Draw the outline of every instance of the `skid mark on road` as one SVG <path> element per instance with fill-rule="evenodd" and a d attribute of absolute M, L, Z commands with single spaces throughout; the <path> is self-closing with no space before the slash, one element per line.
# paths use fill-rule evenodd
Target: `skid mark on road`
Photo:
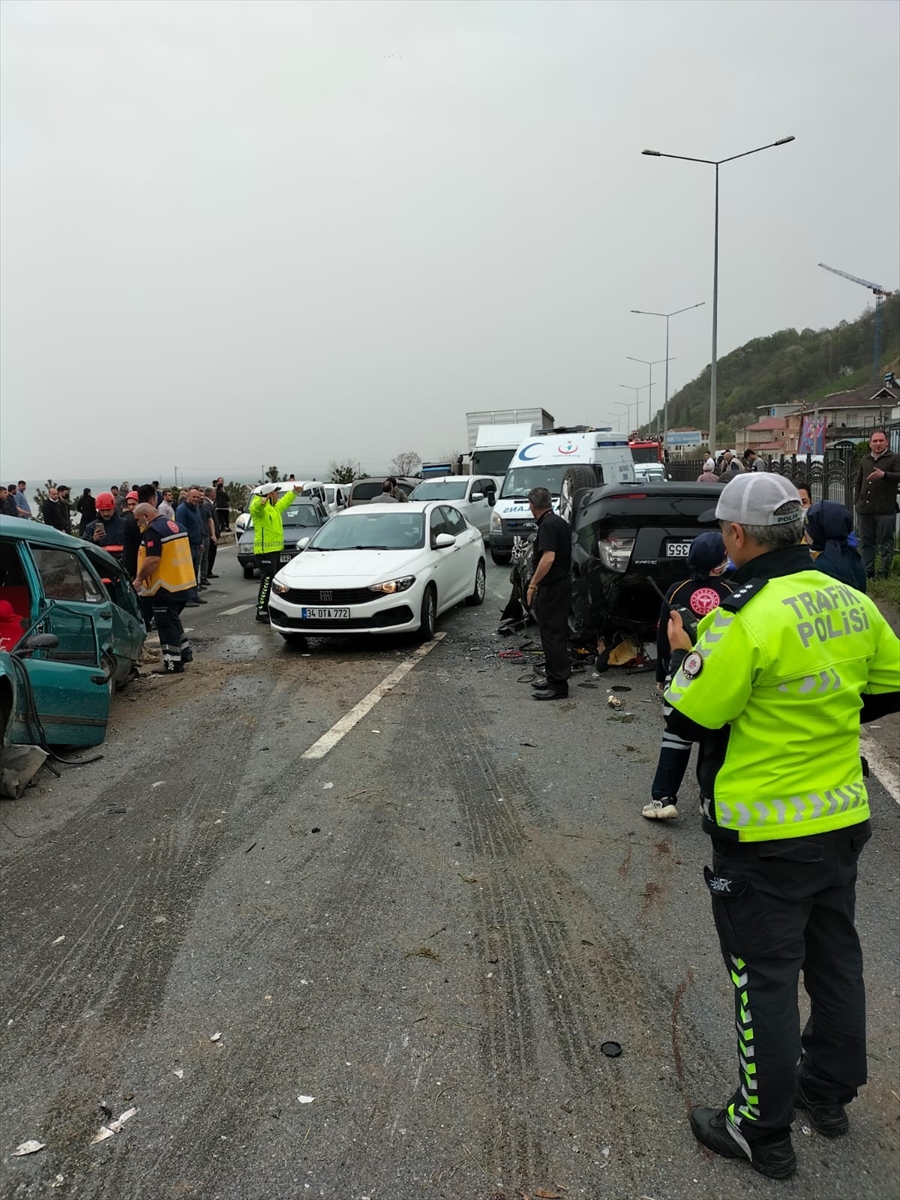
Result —
<path fill-rule="evenodd" d="M 420 660 L 431 652 L 446 634 L 436 633 L 434 640 L 423 645 L 411 656 L 392 671 L 327 732 L 302 754 L 303 759 L 321 759 L 341 741 L 394 686 L 417 665 Z"/>

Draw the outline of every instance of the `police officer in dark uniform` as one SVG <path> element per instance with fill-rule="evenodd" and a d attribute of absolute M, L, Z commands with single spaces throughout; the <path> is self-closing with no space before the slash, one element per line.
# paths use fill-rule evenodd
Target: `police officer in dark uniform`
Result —
<path fill-rule="evenodd" d="M 766 1177 L 787 1178 L 797 1169 L 790 1133 L 795 1103 L 805 1109 L 810 1123 L 821 1135 L 834 1138 L 850 1130 L 845 1108 L 866 1080 L 865 994 L 861 948 L 854 921 L 857 861 L 870 833 L 868 799 L 859 749 L 860 723 L 900 708 L 900 643 L 871 599 L 815 570 L 803 537 L 803 510 L 797 489 L 780 475 L 742 472 L 724 487 L 711 518 L 718 520 L 728 555 L 738 568 L 730 583 L 737 589 L 701 621 L 694 648 L 676 609 L 668 621 L 673 677 L 666 694 L 669 727 L 680 736 L 700 742 L 699 776 L 704 828 L 712 839 L 713 863 L 705 872 L 719 944 L 733 985 L 739 1061 L 738 1088 L 719 1108 L 694 1107 L 690 1119 L 695 1138 L 720 1156 L 745 1160 Z M 810 1017 L 801 1034 L 797 994 L 801 970 L 810 1000 Z"/>
<path fill-rule="evenodd" d="M 533 685 L 535 700 L 555 700 L 567 697 L 571 666 L 568 648 L 568 625 L 571 603 L 571 532 L 566 522 L 553 512 L 551 495 L 546 488 L 538 487 L 531 490 L 528 497 L 530 508 L 537 525 L 537 532 L 533 548 L 533 571 L 527 590 L 526 599 L 536 616 L 545 658 L 546 676 Z"/>

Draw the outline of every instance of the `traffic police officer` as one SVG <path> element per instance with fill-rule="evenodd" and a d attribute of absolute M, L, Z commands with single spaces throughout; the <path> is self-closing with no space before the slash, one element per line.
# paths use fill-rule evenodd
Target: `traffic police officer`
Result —
<path fill-rule="evenodd" d="M 734 987 L 741 1082 L 722 1109 L 694 1108 L 690 1122 L 697 1140 L 729 1159 L 746 1157 L 761 1174 L 784 1179 L 797 1169 L 790 1133 L 795 1103 L 806 1110 L 811 1125 L 822 1135 L 836 1137 L 850 1128 L 844 1107 L 866 1080 L 865 1005 L 861 950 L 854 923 L 857 858 L 870 833 L 868 800 L 859 750 L 859 724 L 900 708 L 900 643 L 869 598 L 814 571 L 807 547 L 800 545 L 804 514 L 796 488 L 777 474 L 738 474 L 723 490 L 711 518 L 719 521 L 728 554 L 736 565 L 735 592 L 701 622 L 695 649 L 674 612 L 669 623 L 673 678 L 666 695 L 674 732 L 700 743 L 699 777 L 704 827 L 713 840 L 713 868 L 704 870 L 722 953 Z M 797 993 L 801 969 L 812 1013 L 800 1035 Z"/>
<path fill-rule="evenodd" d="M 257 600 L 256 621 L 268 624 L 268 601 L 273 578 L 280 565 L 281 552 L 284 548 L 283 513 L 296 499 L 303 487 L 302 483 L 296 482 L 282 496 L 280 484 L 269 482 L 261 485 L 254 490 L 248 510 L 253 523 L 254 533 L 254 554 L 260 573 L 260 585 Z"/>

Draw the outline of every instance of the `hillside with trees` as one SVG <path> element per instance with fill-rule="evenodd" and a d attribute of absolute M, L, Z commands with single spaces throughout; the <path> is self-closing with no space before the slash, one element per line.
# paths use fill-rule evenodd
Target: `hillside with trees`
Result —
<path fill-rule="evenodd" d="M 837 392 L 867 385 L 873 374 L 874 311 L 870 309 L 853 322 L 842 321 L 832 329 L 788 329 L 752 340 L 719 359 L 717 381 L 718 424 L 716 442 L 721 446 L 734 440 L 735 430 L 760 419 L 760 406 L 812 400 Z M 669 399 L 669 426 L 706 430 L 708 426 L 710 366 Z M 878 381 L 900 355 L 900 292 L 884 300 Z"/>

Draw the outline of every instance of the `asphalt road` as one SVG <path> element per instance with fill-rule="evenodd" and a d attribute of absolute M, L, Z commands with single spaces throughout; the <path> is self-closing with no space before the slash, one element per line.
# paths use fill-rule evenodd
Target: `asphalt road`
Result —
<path fill-rule="evenodd" d="M 719 957 L 701 871 L 709 852 L 692 803 L 674 826 L 642 820 L 662 721 L 651 674 L 575 678 L 569 702 L 536 706 L 522 677 L 535 660 L 492 657 L 527 640 L 495 636 L 507 573 L 491 566 L 485 607 L 458 609 L 438 622 L 443 637 L 320 759 L 303 755 L 415 651 L 407 639 L 317 642 L 307 658 L 252 621 L 256 585 L 244 581 L 229 549 L 207 607 L 190 611 L 197 660 L 184 677 L 140 679 L 117 697 L 103 761 L 47 776 L 19 802 L 2 801 L 2 1022 L 0 1196 L 230 1200 L 466 1198 L 608 1197 L 614 1200 L 735 1200 L 746 1197 L 884 1200 L 898 1196 L 898 803 L 871 779 L 875 833 L 862 858 L 858 918 L 867 958 L 871 1080 L 852 1109 L 853 1132 L 836 1144 L 794 1125 L 800 1172 L 786 1185 L 700 1152 L 685 1121 L 691 1103 L 720 1103 L 736 1084 L 731 985 Z M 138 1108 L 118 1134 L 92 1146 L 106 1105 L 112 1116 Z M 29 1157 L 11 1157 L 16 1144 L 34 1137 L 47 1147 Z M 612 686 L 629 688 L 617 713 L 606 704 Z M 618 1059 L 600 1051 L 610 1039 L 622 1044 Z"/>

